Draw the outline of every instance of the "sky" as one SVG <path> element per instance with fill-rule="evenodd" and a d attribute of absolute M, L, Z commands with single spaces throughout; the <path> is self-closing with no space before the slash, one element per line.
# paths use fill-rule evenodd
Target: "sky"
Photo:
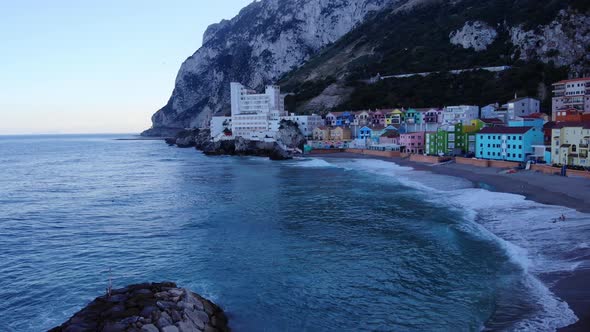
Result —
<path fill-rule="evenodd" d="M 20 0 L 16 1 L 0 0 L 0 134 L 120 133 L 135 133 L 151 127 L 151 115 L 166 103 L 172 92 L 176 75 L 182 62 L 200 47 L 203 34 L 208 25 L 232 17 L 253 0 Z"/>

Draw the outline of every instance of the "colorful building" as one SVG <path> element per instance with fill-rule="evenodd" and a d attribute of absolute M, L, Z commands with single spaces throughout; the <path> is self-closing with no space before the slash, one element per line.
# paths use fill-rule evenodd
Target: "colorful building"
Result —
<path fill-rule="evenodd" d="M 408 124 L 421 124 L 424 122 L 423 119 L 423 113 L 418 111 L 415 109 L 410 109 L 405 112 L 405 123 Z"/>
<path fill-rule="evenodd" d="M 413 132 L 409 133 L 401 134 L 399 138 L 399 144 L 402 148 L 402 150 L 408 153 L 419 154 L 423 154 L 424 152 L 425 132 Z"/>
<path fill-rule="evenodd" d="M 576 109 L 571 108 L 569 109 L 563 109 L 556 111 L 553 115 L 556 122 L 583 122 L 590 121 L 590 112 L 583 112 Z"/>
<path fill-rule="evenodd" d="M 470 126 L 465 126 L 461 123 L 443 126 L 435 132 L 427 133 L 425 135 L 425 153 L 431 155 L 460 155 L 474 153 L 476 148 L 475 143 L 476 139 L 475 132 L 480 129 L 483 125 L 482 121 L 476 120 Z"/>
<path fill-rule="evenodd" d="M 512 126 L 514 127 L 486 127 L 479 131 L 476 136 L 476 157 L 484 159 L 501 160 L 523 162 L 529 160 L 529 157 L 535 154 L 533 146 L 543 144 L 543 134 L 542 129 L 533 127 Z"/>
<path fill-rule="evenodd" d="M 377 110 L 373 112 L 370 112 L 370 124 L 375 125 L 385 125 L 386 123 L 385 112 L 380 110 Z"/>
<path fill-rule="evenodd" d="M 552 163 L 557 164 L 590 167 L 589 149 L 590 139 L 590 122 L 583 123 L 577 122 L 579 123 L 560 123 L 553 127 L 552 132 L 551 148 L 552 154 Z"/>
<path fill-rule="evenodd" d="M 350 128 L 342 127 L 343 126 L 339 127 L 333 128 L 330 131 L 330 139 L 333 140 L 346 141 L 351 140 L 352 137 Z"/>
<path fill-rule="evenodd" d="M 317 140 L 319 141 L 326 140 L 330 139 L 330 127 L 325 126 L 321 126 L 316 128 L 313 130 L 313 140 Z"/>
<path fill-rule="evenodd" d="M 360 111 L 356 112 L 353 112 L 354 116 L 354 118 L 353 125 L 358 126 L 365 126 L 370 124 L 371 114 L 367 111 Z"/>
<path fill-rule="evenodd" d="M 395 109 L 390 112 L 385 114 L 385 124 L 388 125 L 399 125 L 403 123 L 405 119 L 405 116 L 403 111 L 399 109 Z"/>
<path fill-rule="evenodd" d="M 379 139 L 379 144 L 384 145 L 400 145 L 400 133 L 397 131 L 387 131 L 381 135 Z"/>
<path fill-rule="evenodd" d="M 328 126 L 336 126 L 336 122 L 338 117 L 343 112 L 329 112 L 325 117 L 325 125 Z"/>

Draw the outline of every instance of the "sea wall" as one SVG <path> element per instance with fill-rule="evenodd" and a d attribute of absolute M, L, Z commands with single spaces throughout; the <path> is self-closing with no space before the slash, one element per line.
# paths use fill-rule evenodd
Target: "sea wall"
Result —
<path fill-rule="evenodd" d="M 346 151 L 343 149 L 313 149 L 308 153 L 314 155 L 321 154 L 329 154 L 340 153 Z"/>
<path fill-rule="evenodd" d="M 489 167 L 489 161 L 484 159 L 476 159 L 470 158 L 456 157 L 454 161 L 458 164 L 462 164 L 475 166 L 480 167 Z"/>
<path fill-rule="evenodd" d="M 345 152 L 354 153 L 373 156 L 384 157 L 389 158 L 400 157 L 400 154 L 401 155 L 399 151 L 382 151 L 363 149 L 346 149 Z"/>
<path fill-rule="evenodd" d="M 505 168 L 514 168 L 519 167 L 520 164 L 517 162 L 505 161 L 495 160 L 479 159 L 459 157 L 455 157 L 455 162 L 458 164 L 463 164 L 475 166 L 480 167 Z"/>
<path fill-rule="evenodd" d="M 553 167 L 549 165 L 538 164 L 535 164 L 531 165 L 531 170 L 536 172 L 540 172 L 545 174 L 554 175 L 560 175 L 561 171 L 561 169 L 556 167 Z M 586 178 L 590 179 L 590 172 L 584 171 L 574 170 L 568 169 L 567 172 L 567 176 L 583 177 Z"/>
<path fill-rule="evenodd" d="M 438 163 L 442 161 L 441 157 L 435 156 L 430 156 L 415 154 L 414 154 L 410 156 L 410 161 L 424 163 L 434 164 Z"/>
<path fill-rule="evenodd" d="M 489 160 L 489 167 L 498 168 L 516 168 L 520 166 L 520 163 L 516 162 L 505 161 L 493 160 Z"/>
<path fill-rule="evenodd" d="M 147 283 L 128 286 L 121 289 L 117 289 L 97 298 L 63 324 L 50 330 L 50 332 L 91 331 L 141 331 L 150 332 L 217 331 L 221 332 L 230 331 L 225 314 L 219 307 L 208 300 L 186 289 L 177 287 L 176 283 L 164 282 L 162 283 Z"/>

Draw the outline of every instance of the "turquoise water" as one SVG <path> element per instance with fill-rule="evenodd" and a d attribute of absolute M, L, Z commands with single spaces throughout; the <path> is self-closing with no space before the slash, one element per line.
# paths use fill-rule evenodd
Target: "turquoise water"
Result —
<path fill-rule="evenodd" d="M 0 331 L 40 331 L 60 324 L 106 289 L 110 268 L 116 286 L 146 281 L 172 280 L 212 299 L 226 310 L 235 331 L 351 331 L 358 330 L 407 331 L 444 330 L 465 331 L 534 328 L 540 330 L 566 325 L 576 319 L 567 306 L 535 278 L 535 265 L 527 261 L 532 249 L 547 262 L 560 261 L 540 247 L 525 250 L 492 234 L 489 229 L 507 239 L 516 232 L 501 226 L 486 204 L 481 212 L 463 206 L 476 196 L 487 202 L 499 202 L 522 222 L 529 222 L 530 205 L 521 209 L 523 199 L 490 193 L 459 180 L 425 174 L 377 160 L 314 159 L 274 162 L 258 158 L 206 157 L 193 150 L 170 148 L 160 141 L 116 141 L 114 136 L 53 136 L 44 137 L 0 137 L 0 294 Z M 534 206 L 543 214 L 550 207 Z"/>

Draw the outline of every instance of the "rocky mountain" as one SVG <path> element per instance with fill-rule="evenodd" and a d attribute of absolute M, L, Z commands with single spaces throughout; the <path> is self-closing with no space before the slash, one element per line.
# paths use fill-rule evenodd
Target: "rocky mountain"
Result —
<path fill-rule="evenodd" d="M 559 79 L 590 74 L 590 2 L 575 0 L 551 1 L 521 0 L 458 0 L 454 1 L 431 0 L 413 2 L 414 6 L 409 8 L 387 8 L 334 43 L 325 48 L 320 54 L 283 78 L 281 84 L 285 90 L 292 93 L 286 104 L 292 110 L 307 112 L 331 109 L 351 109 L 385 107 L 418 107 L 443 106 L 454 103 L 482 104 L 510 100 L 515 94 L 536 96 L 544 100 L 544 107 L 548 109 L 550 84 Z M 457 74 L 449 71 L 492 66 L 511 66 L 509 70 L 498 72 L 473 71 Z M 426 77 L 409 77 L 383 80 L 384 76 L 422 72 L 436 72 Z"/>
<path fill-rule="evenodd" d="M 312 55 L 316 54 L 325 46 L 336 41 L 359 24 L 371 13 L 382 9 L 391 4 L 407 2 L 409 0 L 263 0 L 254 2 L 245 8 L 233 20 L 225 20 L 208 28 L 204 34 L 202 47 L 183 63 L 178 73 L 174 90 L 168 103 L 152 117 L 153 128 L 143 134 L 148 135 L 167 135 L 181 128 L 202 126 L 214 114 L 227 113 L 229 109 L 229 81 L 238 81 L 253 88 L 259 88 L 266 84 L 274 83 L 284 74 L 304 64 Z"/>
<path fill-rule="evenodd" d="M 168 103 L 152 117 L 153 127 L 145 135 L 170 135 L 182 128 L 203 126 L 212 114 L 229 113 L 229 81 L 238 81 L 255 89 L 279 81 L 284 91 L 291 93 L 286 102 L 290 111 L 307 112 L 334 109 L 349 109 L 410 106 L 415 107 L 443 106 L 452 103 L 468 103 L 479 104 L 508 100 L 516 93 L 520 95 L 535 95 L 549 103 L 549 83 L 569 76 L 590 75 L 590 2 L 582 0 L 345 0 L 260 0 L 248 5 L 235 18 L 210 26 L 205 33 L 203 46 L 184 62 L 179 71 L 173 93 Z M 447 71 L 490 66 L 511 66 L 510 70 L 495 73 L 480 71 L 451 74 Z M 417 72 L 437 72 L 427 77 L 380 80 L 380 76 Z"/>

